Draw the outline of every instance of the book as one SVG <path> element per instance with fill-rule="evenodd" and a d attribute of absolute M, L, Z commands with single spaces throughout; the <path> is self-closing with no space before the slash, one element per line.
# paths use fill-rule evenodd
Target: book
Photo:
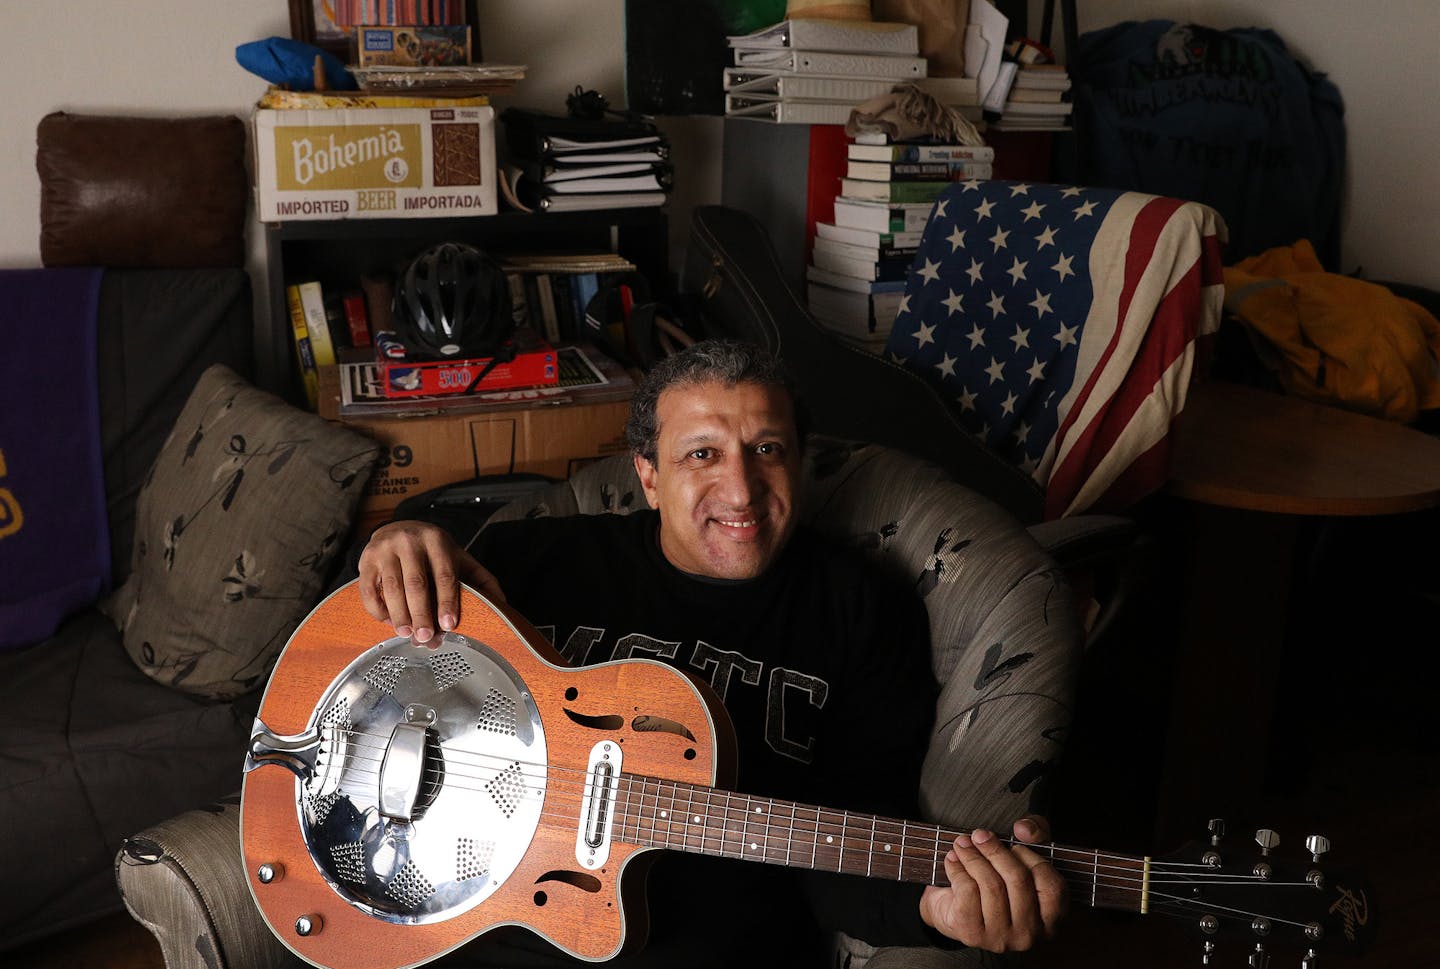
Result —
<path fill-rule="evenodd" d="M 662 172 L 651 171 L 639 174 L 572 178 L 542 183 L 541 195 L 605 193 L 628 193 L 648 191 L 666 192 L 671 185 L 669 170 Z"/>
<path fill-rule="evenodd" d="M 659 206 L 668 201 L 669 189 L 648 189 L 600 191 L 555 190 L 560 186 L 573 186 L 573 182 L 563 181 L 553 185 L 537 182 L 526 177 L 524 169 L 514 164 L 508 164 L 500 171 L 497 180 L 501 194 L 510 206 L 522 212 L 576 211 Z"/>
<path fill-rule="evenodd" d="M 369 328 L 368 315 L 364 294 L 357 290 L 344 293 L 340 299 L 351 345 L 355 347 L 370 346 L 372 342 Z"/>
<path fill-rule="evenodd" d="M 847 158 L 853 160 L 916 163 L 927 163 L 956 160 L 993 161 L 995 156 L 994 147 L 987 145 L 971 146 L 948 144 L 901 143 L 865 144 L 858 141 L 847 146 Z"/>
<path fill-rule="evenodd" d="M 939 100 L 942 104 L 953 105 L 978 105 L 980 101 L 978 87 L 978 79 L 974 77 L 927 77 L 914 81 L 917 87 Z"/>
<path fill-rule="evenodd" d="M 825 222 L 817 222 L 815 227 L 817 240 L 823 238 L 854 246 L 877 250 L 888 247 L 893 248 L 910 248 L 917 247 L 922 237 L 922 232 L 885 232 L 839 225 Z"/>
<path fill-rule="evenodd" d="M 297 285 L 316 367 L 330 366 L 336 363 L 335 345 L 329 327 L 323 291 L 320 283 L 315 280 L 307 280 Z"/>
<path fill-rule="evenodd" d="M 821 236 L 817 233 L 812 246 L 812 252 L 824 251 L 842 257 L 873 262 L 894 261 L 911 262 L 918 249 L 918 244 L 907 246 L 869 246 L 852 244 Z"/>
<path fill-rule="evenodd" d="M 551 280 L 551 275 L 547 272 L 542 272 L 535 275 L 535 283 L 540 311 L 541 332 L 546 341 L 553 344 L 559 342 L 559 323 Z"/>
<path fill-rule="evenodd" d="M 837 197 L 834 201 L 834 224 L 842 226 L 866 229 L 882 232 L 919 232 L 924 230 L 933 206 L 932 202 L 895 204 L 866 200 Z"/>
<path fill-rule="evenodd" d="M 318 407 L 318 373 L 309 336 L 304 307 L 301 300 L 299 285 L 294 284 L 286 286 L 287 306 L 290 317 L 297 362 L 308 404 L 312 411 Z"/>
<path fill-rule="evenodd" d="M 906 284 L 903 280 L 868 280 L 836 272 L 817 266 L 812 263 L 806 266 L 806 279 L 840 289 L 864 293 L 903 292 Z"/>
<path fill-rule="evenodd" d="M 1016 73 L 1012 89 L 1047 89 L 1064 91 L 1071 89 L 1072 81 L 1068 74 L 1063 71 L 1056 71 L 1044 70 L 1033 67 L 1021 67 Z"/>
<path fill-rule="evenodd" d="M 950 181 L 871 181 L 847 177 L 841 177 L 841 196 L 848 198 L 896 203 L 931 203 L 950 186 Z"/>
<path fill-rule="evenodd" d="M 656 174 L 663 169 L 659 162 L 645 160 L 624 162 L 609 162 L 588 164 L 576 163 L 588 156 L 561 156 L 546 163 L 532 162 L 520 167 L 524 177 L 545 184 L 552 184 L 564 181 Z"/>
<path fill-rule="evenodd" d="M 904 296 L 904 288 L 895 288 L 869 292 L 860 292 L 836 287 L 814 280 L 808 280 L 807 285 L 808 306 L 826 308 L 836 315 L 844 314 L 865 322 L 888 327 L 893 321 L 893 317 L 898 311 Z M 891 315 L 888 320 L 884 315 L 887 311 Z M 874 314 L 878 309 L 879 317 Z"/>
<path fill-rule="evenodd" d="M 1059 103 L 1065 99 L 1065 92 L 1060 89 L 1032 88 L 1024 88 L 1014 87 L 1010 93 L 1009 102 Z"/>
<path fill-rule="evenodd" d="M 794 18 L 744 34 L 727 36 L 727 44 L 734 49 L 770 49 L 879 52 L 914 55 L 919 53 L 918 28 L 912 24 L 891 22 L 838 20 L 811 18 Z"/>
<path fill-rule="evenodd" d="M 510 107 L 501 112 L 500 120 L 504 128 L 511 161 L 537 161 L 560 155 L 581 152 L 613 152 L 621 149 L 654 150 L 666 142 L 653 122 L 639 119 L 625 120 L 578 118 L 525 109 Z"/>
<path fill-rule="evenodd" d="M 960 159 L 951 161 L 915 163 L 903 162 L 872 162 L 851 160 L 847 164 L 846 177 L 859 180 L 882 182 L 907 182 L 926 181 L 947 182 L 990 178 L 993 170 L 992 163 Z"/>
<path fill-rule="evenodd" d="M 725 98 L 725 116 L 750 120 L 782 124 L 841 125 L 846 123 L 855 107 L 853 103 L 846 101 L 801 101 L 727 94 Z"/>
<path fill-rule="evenodd" d="M 911 79 L 923 78 L 927 75 L 928 61 L 922 56 L 894 56 L 828 51 L 771 50 L 765 49 L 733 51 L 737 67 L 754 68 L 763 67 L 773 72 L 831 75 L 846 75 L 856 77 Z"/>
<path fill-rule="evenodd" d="M 807 283 L 807 307 L 813 316 L 831 329 L 861 338 L 884 338 L 892 329 L 904 292 L 859 293 L 830 286 L 812 280 Z"/>
<path fill-rule="evenodd" d="M 812 265 L 817 268 L 841 275 L 851 276 L 861 280 L 884 281 L 904 281 L 908 272 L 911 260 L 907 258 L 873 260 L 866 258 L 853 258 L 839 254 L 827 249 L 816 247 L 812 252 Z"/>
<path fill-rule="evenodd" d="M 897 82 L 892 78 L 871 78 L 813 74 L 803 74 L 727 68 L 724 73 L 723 86 L 726 91 L 755 96 L 765 96 L 785 99 L 847 101 L 856 104 L 891 91 Z"/>
<path fill-rule="evenodd" d="M 1071 114 L 1074 106 L 1073 102 L 1043 103 L 1028 102 L 1011 100 L 1005 103 L 1002 114 L 1007 118 L 1017 115 L 1041 115 L 1053 117 L 1059 117 Z"/>

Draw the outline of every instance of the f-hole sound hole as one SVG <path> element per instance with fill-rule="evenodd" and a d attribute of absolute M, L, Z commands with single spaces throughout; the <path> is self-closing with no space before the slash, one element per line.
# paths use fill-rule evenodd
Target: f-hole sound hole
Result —
<path fill-rule="evenodd" d="M 683 755 L 686 760 L 694 760 L 698 754 L 694 748 L 688 748 Z"/>
<path fill-rule="evenodd" d="M 536 891 L 533 896 L 534 904 L 537 906 L 542 907 L 547 903 L 548 899 L 547 894 L 543 891 Z"/>
<path fill-rule="evenodd" d="M 573 686 L 566 689 L 564 696 L 567 701 L 574 701 L 578 696 L 578 690 Z"/>

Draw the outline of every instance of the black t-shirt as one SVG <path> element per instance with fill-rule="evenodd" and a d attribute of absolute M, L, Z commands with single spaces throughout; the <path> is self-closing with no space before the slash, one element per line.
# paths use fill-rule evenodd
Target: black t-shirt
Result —
<path fill-rule="evenodd" d="M 674 568 L 659 550 L 657 512 L 624 515 L 578 516 L 499 523 L 485 530 L 471 551 L 499 580 L 509 603 L 546 635 L 570 662 L 583 665 L 625 658 L 653 658 L 706 679 L 723 700 L 735 725 L 739 756 L 738 791 L 901 818 L 915 818 L 919 770 L 933 717 L 935 687 L 929 666 L 927 622 L 918 595 L 870 567 L 859 557 L 799 528 L 770 570 L 752 581 L 724 581 L 691 576 Z M 650 943 L 640 955 L 620 960 L 623 965 L 734 965 L 736 959 L 752 959 L 770 931 L 795 948 L 770 954 L 788 961 L 816 948 L 825 932 L 838 928 L 874 944 L 924 944 L 933 940 L 918 916 L 919 886 L 665 851 L 655 862 L 649 879 Z M 464 948 L 470 963 L 489 946 L 498 963 L 535 964 L 554 949 L 505 929 Z"/>

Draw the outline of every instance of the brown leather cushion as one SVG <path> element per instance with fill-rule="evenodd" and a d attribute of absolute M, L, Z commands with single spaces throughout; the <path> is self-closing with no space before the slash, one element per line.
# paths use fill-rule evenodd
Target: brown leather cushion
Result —
<path fill-rule="evenodd" d="M 246 127 L 238 116 L 146 118 L 74 115 L 58 112 L 44 116 L 37 128 L 37 166 L 41 183 L 41 258 L 44 266 L 93 265 L 121 268 L 211 268 L 244 266 L 249 183 L 245 167 Z"/>

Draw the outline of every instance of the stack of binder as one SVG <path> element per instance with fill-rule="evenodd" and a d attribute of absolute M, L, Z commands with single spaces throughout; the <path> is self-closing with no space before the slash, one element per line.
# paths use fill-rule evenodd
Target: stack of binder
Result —
<path fill-rule="evenodd" d="M 588 119 L 553 115 L 510 107 L 500 115 L 507 139 L 507 160 L 500 178 L 501 193 L 513 207 L 529 213 L 663 206 L 674 183 L 668 140 L 651 121 L 640 119 Z"/>
<path fill-rule="evenodd" d="M 927 61 L 919 52 L 918 28 L 911 24 L 870 21 L 793 19 L 747 34 L 728 37 L 735 65 L 724 70 L 725 116 L 777 123 L 820 124 L 845 124 L 853 108 L 865 100 L 890 92 L 896 84 L 915 81 L 927 76 Z"/>

